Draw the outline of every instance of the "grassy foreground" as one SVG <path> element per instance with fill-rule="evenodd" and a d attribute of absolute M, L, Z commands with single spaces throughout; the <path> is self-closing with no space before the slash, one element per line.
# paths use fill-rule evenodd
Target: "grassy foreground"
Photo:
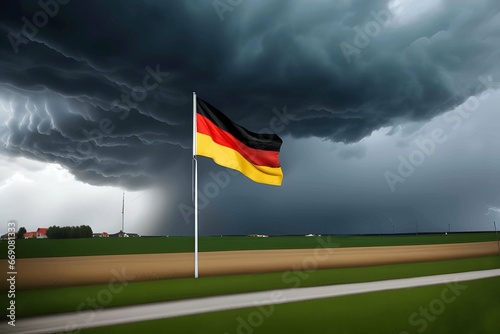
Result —
<path fill-rule="evenodd" d="M 403 264 L 366 267 L 330 269 L 311 271 L 291 271 L 283 273 L 279 273 L 210 277 L 195 279 L 179 279 L 145 282 L 132 282 L 125 285 L 100 285 L 16 291 L 16 298 L 17 316 L 22 317 L 65 312 L 74 312 L 78 310 L 93 309 L 199 297 L 279 289 L 372 281 L 397 278 L 401 278 L 500 268 L 500 257 L 490 257 L 440 261 L 423 263 Z M 1 294 L 0 299 L 1 305 L 5 305 L 6 294 Z"/>
<path fill-rule="evenodd" d="M 500 327 L 500 277 L 457 283 L 451 284 L 370 293 L 310 301 L 241 309 L 120 325 L 83 330 L 82 332 L 91 334 L 106 333 L 153 333 L 166 330 L 170 333 L 201 333 L 206 334 L 255 333 L 286 334 L 297 333 L 393 333 L 397 334 L 424 333 L 468 333 L 497 334 Z"/>
<path fill-rule="evenodd" d="M 486 233 L 471 233 L 419 235 L 356 236 L 290 237 L 272 237 L 266 238 L 244 237 L 200 237 L 199 251 L 254 250 L 317 248 L 322 240 L 321 247 L 355 247 L 437 244 L 472 242 L 496 241 L 495 233 Z M 192 252 L 194 247 L 194 239 L 190 237 L 143 237 L 139 238 L 100 238 L 78 239 L 62 239 L 58 240 L 46 239 L 16 240 L 16 258 L 22 258 L 77 256 L 128 254 L 140 254 L 186 252 Z M 0 258 L 6 259 L 7 254 L 7 241 L 0 241 Z"/>

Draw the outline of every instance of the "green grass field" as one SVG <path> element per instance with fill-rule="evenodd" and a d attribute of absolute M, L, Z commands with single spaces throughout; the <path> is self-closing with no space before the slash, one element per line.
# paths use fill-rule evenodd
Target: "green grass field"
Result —
<path fill-rule="evenodd" d="M 118 293 L 112 293 L 112 298 L 108 303 L 97 305 L 101 307 L 112 307 L 172 300 L 278 289 L 373 281 L 396 278 L 401 278 L 469 271 L 487 269 L 500 268 L 500 257 L 491 257 L 455 260 L 420 263 L 366 267 L 319 270 L 308 272 L 294 272 L 214 277 L 181 279 L 145 282 L 132 282 L 127 285 Z M 96 308 L 88 303 L 88 299 L 98 299 L 99 295 L 110 292 L 108 285 L 95 285 L 89 286 L 44 289 L 17 291 L 16 295 L 17 317 L 23 317 Z M 6 305 L 6 293 L 0 296 L 1 305 Z"/>
<path fill-rule="evenodd" d="M 426 235 L 382 236 L 361 236 L 283 237 L 258 238 L 252 237 L 201 237 L 199 241 L 199 251 L 254 250 L 314 248 L 319 246 L 318 238 L 324 241 L 322 245 L 329 245 L 333 247 L 354 247 L 410 245 L 454 243 L 489 241 L 496 241 L 495 233 L 460 233 L 447 235 L 441 234 Z M 17 240 L 16 245 L 16 255 L 18 259 L 23 258 L 69 256 L 107 255 L 122 254 L 138 254 L 184 252 L 192 252 L 194 247 L 194 239 L 190 237 L 143 237 L 141 238 L 105 238 L 53 240 L 49 239 L 39 239 Z M 0 241 L 0 258 L 6 259 L 7 254 L 7 241 Z"/>
<path fill-rule="evenodd" d="M 268 333 L 272 334 L 287 333 L 360 333 L 388 333 L 403 334 L 424 333 L 498 334 L 500 326 L 500 278 L 492 278 L 458 283 L 458 289 L 453 290 L 447 285 L 442 285 L 368 293 L 341 297 L 275 305 L 259 308 L 255 307 L 151 321 L 141 322 L 83 330 L 82 332 L 91 334 L 106 333 L 152 333 L 166 331 L 170 333 L 230 334 L 235 333 Z"/>
<path fill-rule="evenodd" d="M 268 290 L 371 281 L 488 269 L 500 268 L 500 256 L 421 263 L 366 267 L 319 270 L 308 272 L 294 272 L 230 276 L 129 283 L 118 292 L 113 292 L 111 300 L 98 304 L 99 308 L 142 304 L 163 301 Z M 435 292 L 435 287 L 423 288 L 361 295 L 276 306 L 272 317 L 266 318 L 262 326 L 250 329 L 252 333 L 336 332 L 341 333 L 398 333 L 405 328 L 411 333 L 416 333 L 406 319 Z M 18 258 L 32 257 L 156 253 L 167 252 L 191 252 L 194 239 L 186 237 L 154 237 L 146 238 L 52 240 L 18 240 L 16 249 Z M 109 293 L 109 285 L 93 285 L 89 286 L 15 291 L 17 318 L 90 309 L 95 309 L 88 301 L 95 300 L 104 292 Z M 170 332 L 205 333 L 237 333 L 238 317 L 245 319 L 254 309 L 237 310 L 124 325 L 86 330 L 89 333 L 121 332 L 126 333 L 157 332 L 159 328 L 171 328 Z M 474 242 L 497 240 L 494 232 L 444 235 L 321 237 L 322 243 L 335 247 L 383 246 Z M 320 244 L 317 238 L 295 237 L 254 238 L 250 237 L 203 237 L 200 241 L 200 251 L 314 248 Z M 484 304 L 481 310 L 485 314 L 471 314 L 471 321 L 485 321 L 495 327 L 499 324 L 490 314 L 498 314 L 498 294 L 492 290 L 496 303 Z M 448 332 L 447 328 L 454 328 L 446 309 L 439 321 L 429 324 L 429 333 Z M 391 311 L 399 319 L 394 323 L 386 318 Z M 3 292 L 0 296 L 0 305 L 7 305 L 7 297 Z M 463 307 L 458 302 L 456 311 L 462 318 Z M 481 329 L 480 333 L 494 333 L 487 326 Z M 478 285 L 475 289 L 485 295 L 484 287 Z M 366 321 L 357 321 L 356 314 L 366 317 Z M 1 242 L 0 247 L 6 248 L 6 242 Z M 305 326 L 309 322 L 314 322 L 312 327 Z M 473 327 L 459 327 L 468 330 Z M 453 332 L 468 333 L 457 330 Z M 470 333 L 478 332 L 470 329 Z"/>

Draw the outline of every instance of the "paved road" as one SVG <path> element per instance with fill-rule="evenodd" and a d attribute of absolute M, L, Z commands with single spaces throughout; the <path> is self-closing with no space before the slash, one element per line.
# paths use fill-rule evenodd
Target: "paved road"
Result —
<path fill-rule="evenodd" d="M 8 326 L 4 319 L 0 327 L 0 333 L 46 333 L 70 331 L 80 328 L 87 328 L 157 319 L 188 315 L 263 305 L 278 304 L 324 298 L 386 290 L 450 283 L 500 276 L 500 269 L 489 270 L 421 277 L 361 283 L 279 290 L 231 295 L 166 302 L 91 311 L 86 311 L 22 319 L 18 320 L 15 327 Z"/>

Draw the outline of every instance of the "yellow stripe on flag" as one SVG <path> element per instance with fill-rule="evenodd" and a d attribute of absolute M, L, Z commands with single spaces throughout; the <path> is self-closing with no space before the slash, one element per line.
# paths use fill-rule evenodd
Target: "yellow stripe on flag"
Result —
<path fill-rule="evenodd" d="M 276 168 L 264 166 L 258 166 L 254 165 L 247 160 L 238 152 L 231 148 L 215 143 L 210 136 L 200 133 L 196 133 L 196 154 L 211 158 L 219 165 L 239 171 L 252 180 L 259 183 L 280 186 L 282 183 L 283 175 L 281 167 Z"/>

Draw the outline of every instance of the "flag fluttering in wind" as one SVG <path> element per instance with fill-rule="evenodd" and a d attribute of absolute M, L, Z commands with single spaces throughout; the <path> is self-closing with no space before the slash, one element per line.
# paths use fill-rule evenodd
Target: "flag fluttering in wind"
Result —
<path fill-rule="evenodd" d="M 196 102 L 196 150 L 195 154 L 211 158 L 219 165 L 236 170 L 240 172 L 255 182 L 278 186 L 282 184 L 283 175 L 279 159 L 279 152 L 283 141 L 277 134 L 260 134 L 252 132 L 231 121 L 228 117 L 211 105 L 197 97 Z"/>
<path fill-rule="evenodd" d="M 278 186 L 282 184 L 283 175 L 279 159 L 279 153 L 283 140 L 275 134 L 260 134 L 252 132 L 231 121 L 228 117 L 207 102 L 197 97 L 193 91 L 193 186 L 194 218 L 195 249 L 194 254 L 194 278 L 199 276 L 198 253 L 198 172 L 196 155 L 200 155 L 210 158 L 219 165 L 236 170 L 240 172 L 255 182 Z"/>

